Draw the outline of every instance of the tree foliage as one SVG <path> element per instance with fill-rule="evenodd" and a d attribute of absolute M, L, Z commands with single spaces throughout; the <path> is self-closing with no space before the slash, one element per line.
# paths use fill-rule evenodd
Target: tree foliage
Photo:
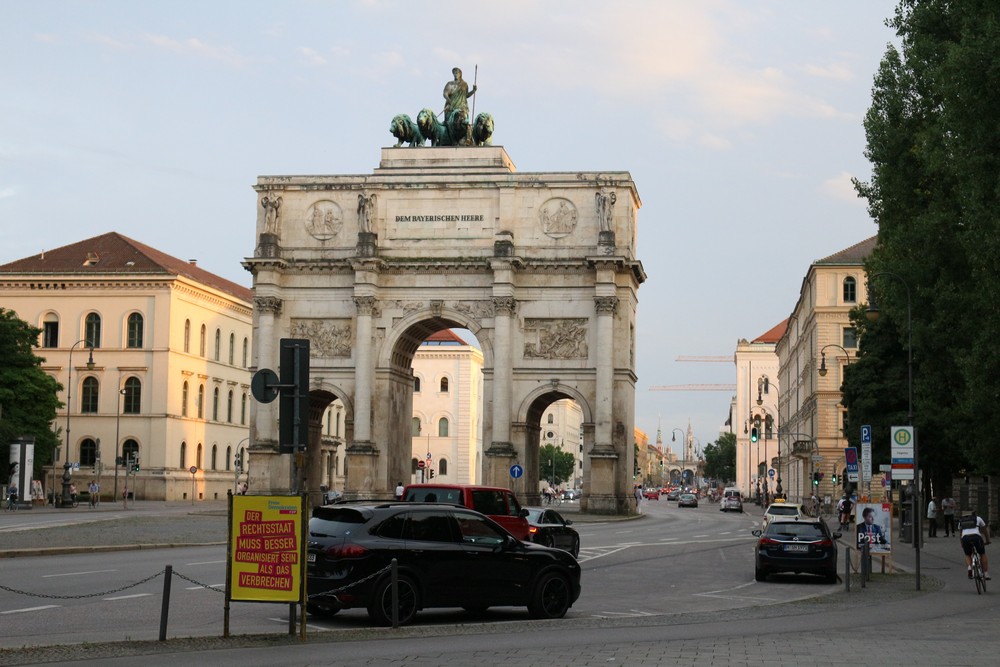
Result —
<path fill-rule="evenodd" d="M 725 482 L 735 481 L 736 453 L 736 436 L 732 433 L 724 433 L 714 442 L 707 444 L 704 451 L 705 459 L 705 477 Z"/>
<path fill-rule="evenodd" d="M 43 465 L 52 460 L 52 453 L 58 441 L 52 427 L 57 408 L 62 405 L 57 396 L 61 386 L 41 368 L 42 359 L 34 354 L 41 330 L 19 319 L 13 311 L 0 308 L 0 411 L 0 441 L 5 446 L 19 436 L 33 436 L 35 444 L 33 477 L 40 480 Z M 3 455 L 4 466 L 7 457 Z"/>
<path fill-rule="evenodd" d="M 539 451 L 539 479 L 550 480 L 555 486 L 565 481 L 573 481 L 575 459 L 572 453 L 566 452 L 550 444 L 544 444 Z"/>
<path fill-rule="evenodd" d="M 911 390 L 906 370 L 912 366 L 912 423 L 917 427 L 921 467 L 938 492 L 948 487 L 953 473 L 965 468 L 983 472 L 1000 471 L 1000 450 L 993 444 L 1000 425 L 1000 413 L 995 408 L 1000 390 L 1000 311 L 995 305 L 1000 295 L 1000 180 L 1000 22 L 995 0 L 901 0 L 890 23 L 900 39 L 900 48 L 889 46 L 875 78 L 871 106 L 865 117 L 868 159 L 872 162 L 872 181 L 854 183 L 878 226 L 878 242 L 867 264 L 871 300 L 877 299 L 881 315 L 875 324 L 866 324 L 857 312 L 855 322 L 862 334 L 858 360 L 845 372 L 844 399 L 849 411 L 848 439 L 856 441 L 859 424 L 870 423 L 875 429 L 875 459 L 884 459 L 878 443 L 888 443 L 888 427 L 907 423 Z"/>

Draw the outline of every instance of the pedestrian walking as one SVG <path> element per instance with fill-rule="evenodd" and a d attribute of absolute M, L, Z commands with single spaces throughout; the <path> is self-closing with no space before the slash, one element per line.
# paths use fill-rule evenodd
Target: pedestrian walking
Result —
<path fill-rule="evenodd" d="M 394 494 L 397 501 L 402 500 L 404 490 L 404 486 L 402 482 L 398 480 L 395 490 Z"/>
<path fill-rule="evenodd" d="M 950 495 L 941 500 L 943 518 L 943 522 L 946 536 L 956 535 L 957 533 L 955 522 L 956 501 Z"/>
<path fill-rule="evenodd" d="M 642 499 L 642 489 L 641 485 L 635 485 L 634 490 L 634 494 L 636 502 L 636 512 L 641 513 L 640 507 Z"/>
<path fill-rule="evenodd" d="M 937 530 L 939 510 L 939 505 L 937 497 L 932 497 L 927 506 L 926 518 L 928 519 L 928 537 L 930 538 L 937 537 Z"/>
<path fill-rule="evenodd" d="M 88 487 L 89 500 L 89 504 L 91 508 L 96 508 L 99 503 L 99 486 L 96 481 L 97 480 L 92 480 Z"/>

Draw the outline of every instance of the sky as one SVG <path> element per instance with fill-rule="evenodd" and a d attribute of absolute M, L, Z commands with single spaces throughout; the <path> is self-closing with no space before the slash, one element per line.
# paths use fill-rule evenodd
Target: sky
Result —
<path fill-rule="evenodd" d="M 895 36 L 885 24 L 895 0 L 842 0 L 836 3 L 793 0 L 510 1 L 490 3 L 302 0 L 38 1 L 7 3 L 0 39 L 0 264 L 114 230 L 250 288 L 252 279 L 240 262 L 253 254 L 257 199 L 252 187 L 259 175 L 370 174 L 378 165 L 381 148 L 395 143 L 388 130 L 393 115 L 442 106 L 441 91 L 455 65 L 479 85 L 475 107 L 495 117 L 494 145 L 502 145 L 520 172 L 627 170 L 641 197 L 636 250 L 648 277 L 638 294 L 636 425 L 654 438 L 659 425 L 668 444 L 673 430 L 691 428 L 702 447 L 717 439 L 729 411 L 731 391 L 652 391 L 653 386 L 735 383 L 735 364 L 678 362 L 678 356 L 733 356 L 739 338 L 755 339 L 791 314 L 809 264 L 876 234 L 877 229 L 851 185 L 851 178 L 870 179 L 863 124 L 879 62 Z"/>

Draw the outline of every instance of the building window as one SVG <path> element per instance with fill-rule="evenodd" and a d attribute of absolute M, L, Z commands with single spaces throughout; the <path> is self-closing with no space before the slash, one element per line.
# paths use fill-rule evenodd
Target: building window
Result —
<path fill-rule="evenodd" d="M 449 390 L 449 383 L 447 377 L 443 377 L 440 381 L 440 393 L 447 393 Z"/>
<path fill-rule="evenodd" d="M 243 341 L 242 352 L 242 366 L 247 369 L 248 366 L 248 356 L 249 346 L 248 339 L 244 337 Z"/>
<path fill-rule="evenodd" d="M 201 327 L 200 332 L 199 355 L 204 358 L 206 357 L 206 344 L 207 330 L 206 325 L 202 324 Z"/>
<path fill-rule="evenodd" d="M 843 343 L 843 347 L 847 349 L 853 349 L 857 347 L 857 341 L 856 330 L 852 327 L 844 327 L 842 335 Z"/>
<path fill-rule="evenodd" d="M 80 457 L 79 462 L 81 466 L 93 466 L 96 464 L 97 454 L 97 447 L 96 443 L 93 439 L 87 438 L 81 442 L 80 449 Z"/>
<path fill-rule="evenodd" d="M 411 420 L 411 436 L 415 437 L 420 435 L 421 431 L 421 423 L 419 417 L 413 417 Z"/>
<path fill-rule="evenodd" d="M 448 471 L 448 464 L 447 459 L 443 458 L 439 460 L 438 467 L 438 474 L 443 475 L 447 475 Z"/>
<path fill-rule="evenodd" d="M 49 313 L 45 318 L 43 325 L 43 336 L 42 347 L 47 348 L 54 348 L 58 347 L 59 329 L 59 323 L 56 315 Z"/>
<path fill-rule="evenodd" d="M 414 377 L 414 393 L 420 393 L 421 382 L 419 377 Z"/>
<path fill-rule="evenodd" d="M 186 462 L 186 442 L 182 442 L 180 447 L 179 458 L 179 466 L 182 470 L 187 467 Z"/>
<path fill-rule="evenodd" d="M 246 422 L 247 400 L 247 395 L 243 392 L 241 400 L 241 411 L 240 424 L 245 426 Z"/>
<path fill-rule="evenodd" d="M 218 387 L 216 387 L 213 392 L 213 402 L 212 421 L 219 421 L 219 407 L 220 391 Z"/>
<path fill-rule="evenodd" d="M 127 320 L 127 347 L 134 349 L 143 347 L 143 329 L 144 321 L 142 315 L 138 313 L 131 313 Z"/>
<path fill-rule="evenodd" d="M 231 470 L 232 452 L 232 447 L 228 445 L 226 450 L 225 467 L 226 472 Z"/>
<path fill-rule="evenodd" d="M 190 333 L 191 325 L 190 320 L 185 320 L 184 327 L 183 349 L 185 353 L 190 353 Z"/>
<path fill-rule="evenodd" d="M 101 319 L 99 315 L 95 313 L 90 313 L 86 316 L 85 323 L 85 339 L 87 347 L 97 348 L 101 348 Z"/>
<path fill-rule="evenodd" d="M 200 442 L 197 447 L 196 454 L 196 458 L 195 465 L 199 470 L 203 470 L 203 446 Z"/>
<path fill-rule="evenodd" d="M 418 469 L 417 467 L 418 463 L 418 459 L 416 458 L 412 458 L 411 461 L 411 475 L 415 475 Z"/>
<path fill-rule="evenodd" d="M 855 277 L 846 277 L 843 282 L 843 299 L 845 303 L 855 303 L 857 300 L 857 287 Z"/>
<path fill-rule="evenodd" d="M 233 407 L 234 395 L 232 390 L 228 391 L 227 410 L 227 423 L 232 423 L 233 417 Z"/>
<path fill-rule="evenodd" d="M 554 415 L 550 412 L 547 417 L 547 423 L 549 424 L 553 424 L 554 422 Z"/>
<path fill-rule="evenodd" d="M 211 469 L 216 471 L 217 467 L 217 449 L 218 451 L 217 445 L 213 444 L 211 452 Z"/>
<path fill-rule="evenodd" d="M 139 444 L 133 439 L 128 439 L 123 443 L 122 450 L 122 456 L 126 459 L 131 458 L 134 460 L 138 460 L 139 456 Z"/>
<path fill-rule="evenodd" d="M 438 435 L 441 437 L 447 437 L 449 434 L 449 423 L 447 418 L 442 417 L 438 423 Z"/>
<path fill-rule="evenodd" d="M 231 332 L 229 340 L 229 357 L 228 362 L 230 366 L 234 365 L 235 353 L 235 334 Z"/>
<path fill-rule="evenodd" d="M 204 418 L 204 409 L 205 393 L 205 389 L 204 385 L 199 385 L 198 393 L 197 398 L 197 418 L 200 419 Z"/>
<path fill-rule="evenodd" d="M 141 381 L 135 377 L 129 377 L 124 384 L 124 389 L 123 414 L 139 414 L 141 403 Z"/>
<path fill-rule="evenodd" d="M 220 361 L 221 357 L 221 330 L 216 329 L 214 343 L 214 361 Z"/>
<path fill-rule="evenodd" d="M 97 379 L 93 377 L 88 377 L 83 380 L 82 389 L 80 412 L 91 414 L 97 413 L 98 409 L 99 388 L 99 384 Z"/>
<path fill-rule="evenodd" d="M 188 414 L 188 403 L 189 385 L 187 381 L 185 381 L 182 386 L 182 400 L 181 413 L 182 417 L 186 417 Z"/>

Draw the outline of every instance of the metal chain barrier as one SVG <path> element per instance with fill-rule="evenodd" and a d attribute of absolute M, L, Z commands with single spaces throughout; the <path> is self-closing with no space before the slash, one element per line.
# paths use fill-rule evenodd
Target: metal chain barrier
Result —
<path fill-rule="evenodd" d="M 210 585 L 204 584 L 182 574 L 176 570 L 172 570 L 172 575 L 178 577 L 196 585 L 200 586 L 205 589 L 211 590 L 218 593 L 223 593 L 225 592 L 224 588 L 221 589 Z"/>
<path fill-rule="evenodd" d="M 158 571 L 152 575 L 136 582 L 124 585 L 118 588 L 107 591 L 95 593 L 74 595 L 60 595 L 33 593 L 0 585 L 0 590 L 31 597 L 51 599 L 82 599 L 105 596 L 124 591 L 138 586 L 153 580 L 163 575 L 163 571 Z"/>
<path fill-rule="evenodd" d="M 368 576 L 337 589 L 332 590 L 320 593 L 315 593 L 307 596 L 310 599 L 316 597 L 331 596 L 335 596 L 340 593 L 344 592 L 353 587 L 374 579 L 391 570 L 391 566 L 387 566 L 382 569 L 375 572 Z"/>

